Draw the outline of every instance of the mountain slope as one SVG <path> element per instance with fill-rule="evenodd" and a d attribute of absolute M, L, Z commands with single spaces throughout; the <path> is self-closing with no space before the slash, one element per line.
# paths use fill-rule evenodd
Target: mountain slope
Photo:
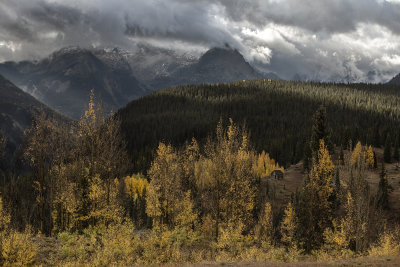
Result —
<path fill-rule="evenodd" d="M 158 84 L 162 84 L 166 87 L 179 85 L 196 84 L 209 83 L 211 84 L 229 82 L 240 80 L 244 80 L 264 78 L 275 79 L 279 79 L 279 77 L 272 73 L 266 74 L 262 74 L 256 71 L 244 58 L 238 51 L 230 48 L 214 48 L 209 50 L 204 54 L 200 58 L 197 62 L 178 69 L 169 76 L 161 77 L 156 78 L 153 84 L 153 86 L 159 89 L 161 88 Z"/>
<path fill-rule="evenodd" d="M 388 84 L 396 85 L 400 85 L 400 74 L 397 75 L 388 82 Z"/>
<path fill-rule="evenodd" d="M 16 150 L 22 141 L 22 135 L 26 128 L 33 124 L 32 123 L 34 116 L 38 114 L 42 111 L 49 115 L 61 120 L 66 120 L 66 118 L 61 115 L 56 113 L 30 95 L 24 92 L 2 76 L 0 74 L 0 130 L 7 140 L 6 151 L 7 160 L 10 161 L 14 158 Z"/>
<path fill-rule="evenodd" d="M 180 53 L 168 49 L 158 48 L 148 45 L 138 45 L 137 49 L 133 52 L 131 52 L 120 50 L 124 55 L 126 59 L 129 63 L 132 69 L 134 76 L 142 82 L 146 84 L 151 85 L 155 79 L 162 77 L 168 77 L 179 69 L 193 64 L 197 62 L 198 57 L 190 53 Z M 155 87 L 158 88 L 164 86 L 161 84 Z"/>
<path fill-rule="evenodd" d="M 201 142 L 209 135 L 214 133 L 218 121 L 222 118 L 226 124 L 231 117 L 237 124 L 244 124 L 248 127 L 253 145 L 259 151 L 265 150 L 282 165 L 297 163 L 303 156 L 303 150 L 308 140 L 312 125 L 312 117 L 321 104 L 326 107 L 330 126 L 333 130 L 333 140 L 336 145 L 347 147 L 350 140 L 360 140 L 365 144 L 371 144 L 378 147 L 384 144 L 387 135 L 397 136 L 400 123 L 400 109 L 398 105 L 400 98 L 397 86 L 364 84 L 338 84 L 303 82 L 270 81 L 263 79 L 214 85 L 191 85 L 165 89 L 131 102 L 117 113 L 122 122 L 122 129 L 127 138 L 128 148 L 136 171 L 146 172 L 159 141 L 163 141 L 178 146 L 194 137 Z"/>
<path fill-rule="evenodd" d="M 94 89 L 97 95 L 100 95 L 104 105 L 108 109 L 112 109 L 116 110 L 132 100 L 151 92 L 132 75 L 132 71 L 127 61 L 117 53 L 99 54 L 95 55 L 91 50 L 72 47 L 62 49 L 52 54 L 47 58 L 38 62 L 23 62 L 17 63 L 9 62 L 0 64 L 0 74 L 2 74 L 27 92 L 34 96 L 39 100 L 53 108 L 71 117 L 77 119 L 81 116 L 87 102 L 88 102 L 89 90 Z"/>

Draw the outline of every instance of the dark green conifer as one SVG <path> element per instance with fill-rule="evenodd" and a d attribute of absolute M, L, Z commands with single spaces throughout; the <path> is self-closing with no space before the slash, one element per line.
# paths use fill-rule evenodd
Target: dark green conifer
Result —
<path fill-rule="evenodd" d="M 391 139 L 389 134 L 386 139 L 384 151 L 384 160 L 386 163 L 390 163 L 391 161 L 392 154 L 391 149 Z"/>
<path fill-rule="evenodd" d="M 389 184 L 387 178 L 387 174 L 383 162 L 382 165 L 382 169 L 380 174 L 380 178 L 377 195 L 377 207 L 383 209 L 389 209 L 389 193 L 391 192 L 392 188 Z"/>
<path fill-rule="evenodd" d="M 395 140 L 394 144 L 393 159 L 394 160 L 397 162 L 399 161 L 400 157 L 399 150 L 399 146 L 398 137 L 396 137 Z"/>

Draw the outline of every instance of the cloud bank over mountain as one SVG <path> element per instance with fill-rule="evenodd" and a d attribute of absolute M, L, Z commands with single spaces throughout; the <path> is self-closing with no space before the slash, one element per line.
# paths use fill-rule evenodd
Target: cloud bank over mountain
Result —
<path fill-rule="evenodd" d="M 211 47 L 228 45 L 237 49 L 254 65 L 265 71 L 274 71 L 284 78 L 289 79 L 295 75 L 309 79 L 332 81 L 344 80 L 351 81 L 385 82 L 400 71 L 400 1 L 364 0 L 218 0 L 199 0 L 195 1 L 183 0 L 85 0 L 2 0 L 0 4 L 0 61 L 11 60 L 38 59 L 59 48 L 70 45 L 76 45 L 92 47 L 107 46 L 117 46 L 127 49 L 135 49 L 137 43 L 143 42 L 182 51 L 203 52 Z"/>

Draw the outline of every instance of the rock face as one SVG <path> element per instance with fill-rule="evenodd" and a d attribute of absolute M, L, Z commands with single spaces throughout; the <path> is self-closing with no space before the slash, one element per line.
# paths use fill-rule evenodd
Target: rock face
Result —
<path fill-rule="evenodd" d="M 0 74 L 2 74 L 25 91 L 52 108 L 65 114 L 75 119 L 79 119 L 86 107 L 88 100 L 90 90 L 94 88 L 96 95 L 100 96 L 106 108 L 116 110 L 126 104 L 130 101 L 146 94 L 151 93 L 149 89 L 138 81 L 133 75 L 129 63 L 116 51 L 112 51 L 100 53 L 100 51 L 96 54 L 89 50 L 72 47 L 62 49 L 50 55 L 49 57 L 38 62 L 7 62 L 0 65 Z"/>
<path fill-rule="evenodd" d="M 160 89 L 166 87 L 180 85 L 210 83 L 215 83 L 230 82 L 239 80 L 256 79 L 260 78 L 279 79 L 279 77 L 272 73 L 262 74 L 256 71 L 243 57 L 237 50 L 226 48 L 213 48 L 200 57 L 198 61 L 187 65 L 177 69 L 168 76 L 160 77 L 156 77 L 153 84 L 156 89 Z"/>
<path fill-rule="evenodd" d="M 62 115 L 58 114 L 43 104 L 27 93 L 24 92 L 2 76 L 0 74 L 0 126 L 1 134 L 6 137 L 7 142 L 6 145 L 6 160 L 10 163 L 15 158 L 15 154 L 19 145 L 22 143 L 22 136 L 25 129 L 32 125 L 33 117 L 43 111 L 49 115 L 61 120 L 67 120 Z"/>

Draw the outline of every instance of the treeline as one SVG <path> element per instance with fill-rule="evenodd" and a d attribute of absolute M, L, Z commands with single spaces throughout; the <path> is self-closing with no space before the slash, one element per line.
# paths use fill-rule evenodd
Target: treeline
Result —
<path fill-rule="evenodd" d="M 308 166 L 302 187 L 294 192 L 289 202 L 279 207 L 270 194 L 263 194 L 265 182 L 273 170 L 282 169 L 266 152 L 258 153 L 252 146 L 247 128 L 234 123 L 231 118 L 226 127 L 221 119 L 212 133 L 202 144 L 193 138 L 178 146 L 160 142 L 146 175 L 135 174 L 129 168 L 118 117 L 112 116 L 106 120 L 100 105 L 96 104 L 92 93 L 88 109 L 76 125 L 58 125 L 44 115 L 37 117 L 34 125 L 27 133 L 25 156 L 33 171 L 25 176 L 9 176 L 2 187 L 2 200 L 0 204 L 0 264 L 23 264 L 122 265 L 225 260 L 265 261 L 271 260 L 294 261 L 304 256 L 321 259 L 367 255 L 400 255 L 399 234 L 386 222 L 382 212 L 389 207 L 390 187 L 383 167 L 378 191 L 373 193 L 366 179 L 366 172 L 376 165 L 373 150 L 358 143 L 342 154 L 336 167 L 332 160 L 334 130 L 329 129 L 325 108 L 320 108 L 314 116 L 312 130 L 306 141 Z M 41 248 L 43 240 L 54 240 L 52 250 Z"/>
<path fill-rule="evenodd" d="M 183 86 L 162 90 L 132 102 L 117 113 L 122 123 L 122 130 L 127 142 L 128 154 L 135 170 L 146 173 L 155 154 L 155 148 L 160 140 L 178 146 L 195 137 L 199 143 L 204 143 L 209 133 L 213 131 L 221 117 L 226 123 L 230 117 L 237 123 L 246 125 L 255 149 L 260 152 L 265 149 L 279 162 L 285 166 L 297 163 L 303 158 L 306 140 L 311 133 L 312 122 L 310 119 L 319 106 L 324 105 L 327 110 L 329 124 L 333 130 L 332 141 L 336 146 L 346 148 L 352 139 L 355 146 L 356 140 L 379 147 L 384 145 L 389 134 L 393 145 L 399 138 L 399 120 L 400 116 L 398 86 L 388 85 L 311 83 L 261 80 L 254 80 L 224 84 Z"/>

